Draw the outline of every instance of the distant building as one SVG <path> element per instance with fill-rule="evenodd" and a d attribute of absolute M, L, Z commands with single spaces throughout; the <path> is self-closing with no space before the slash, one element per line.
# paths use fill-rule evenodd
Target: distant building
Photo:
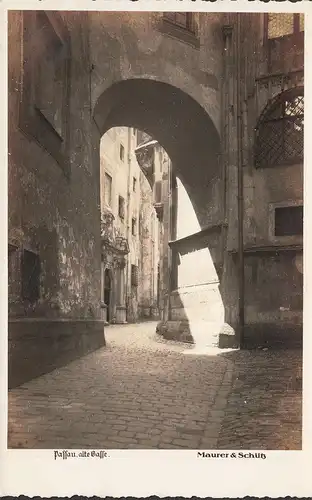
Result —
<path fill-rule="evenodd" d="M 157 199 L 160 186 L 165 153 L 158 143 L 133 128 L 118 127 L 111 129 L 102 137 L 100 151 L 101 161 L 100 166 L 102 258 L 101 273 L 101 302 L 102 318 L 109 323 L 135 322 L 144 318 L 159 319 L 160 261 L 162 239 L 162 224 L 157 215 L 158 208 Z M 140 157 L 140 151 L 152 150 L 150 166 L 143 174 L 137 160 L 136 151 Z"/>

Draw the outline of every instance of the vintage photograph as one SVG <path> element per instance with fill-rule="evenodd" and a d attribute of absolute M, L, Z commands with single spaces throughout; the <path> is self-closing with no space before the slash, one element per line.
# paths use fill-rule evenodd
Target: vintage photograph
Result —
<path fill-rule="evenodd" d="M 115 449 L 246 450 L 250 457 L 265 450 L 302 450 L 303 212 L 304 32 L 303 13 L 10 10 L 8 14 L 8 449 Z"/>

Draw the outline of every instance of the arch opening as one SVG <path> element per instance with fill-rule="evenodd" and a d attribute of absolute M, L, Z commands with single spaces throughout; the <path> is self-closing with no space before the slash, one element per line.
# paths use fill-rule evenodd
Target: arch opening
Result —
<path fill-rule="evenodd" d="M 116 83 L 103 93 L 97 102 L 94 111 L 94 119 L 101 137 L 115 127 L 128 127 L 142 131 L 161 146 L 169 155 L 171 168 L 161 179 L 166 185 L 163 195 L 168 206 L 163 215 L 163 232 L 162 251 L 159 276 L 156 282 L 161 314 L 161 325 L 171 323 L 170 328 L 175 328 L 182 323 L 187 331 L 186 340 L 205 346 L 210 333 L 217 336 L 224 318 L 224 311 L 220 289 L 220 264 L 223 258 L 219 236 L 203 234 L 209 226 L 218 226 L 222 221 L 222 174 L 219 166 L 220 138 L 211 119 L 200 105 L 178 88 L 156 81 L 137 79 Z M 213 308 L 218 311 L 218 327 L 213 312 Z M 207 333 L 207 327 L 214 330 Z"/>
<path fill-rule="evenodd" d="M 132 127 L 145 132 L 159 143 L 167 152 L 171 160 L 175 173 L 180 177 L 188 193 L 201 227 L 205 226 L 218 217 L 222 205 L 219 193 L 221 189 L 221 174 L 219 165 L 220 147 L 220 139 L 217 131 L 211 119 L 203 108 L 192 98 L 181 90 L 171 85 L 153 80 L 137 79 L 132 79 L 115 83 L 101 95 L 95 106 L 94 113 L 94 119 L 101 136 L 110 128 L 119 126 Z"/>

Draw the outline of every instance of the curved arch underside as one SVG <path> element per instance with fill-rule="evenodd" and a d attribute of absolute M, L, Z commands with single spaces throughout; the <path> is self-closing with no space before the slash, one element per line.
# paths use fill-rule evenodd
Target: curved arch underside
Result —
<path fill-rule="evenodd" d="M 215 195 L 218 191 L 215 187 L 221 179 L 221 173 L 218 160 L 220 152 L 220 141 L 219 136 L 212 121 L 202 107 L 188 95 L 179 89 L 168 84 L 151 80 L 136 79 L 122 81 L 114 84 L 102 94 L 95 107 L 94 118 L 102 136 L 110 127 L 121 126 L 134 127 L 146 132 L 160 143 L 170 156 L 176 174 L 182 181 L 189 195 L 201 226 L 207 225 L 211 210 L 216 213 L 217 205 L 221 205 L 220 197 Z"/>

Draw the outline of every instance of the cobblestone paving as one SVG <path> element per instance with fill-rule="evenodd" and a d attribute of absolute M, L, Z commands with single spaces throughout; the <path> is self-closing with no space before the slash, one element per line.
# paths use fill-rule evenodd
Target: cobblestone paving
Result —
<path fill-rule="evenodd" d="M 155 334 L 155 323 L 142 323 L 137 325 L 113 326 L 106 328 L 107 347 L 99 350 L 50 373 L 31 381 L 9 392 L 8 447 L 13 448 L 94 448 L 110 449 L 121 448 L 220 449 L 301 449 L 301 351 L 221 351 L 213 348 L 200 352 L 188 345 L 160 340 Z"/>

